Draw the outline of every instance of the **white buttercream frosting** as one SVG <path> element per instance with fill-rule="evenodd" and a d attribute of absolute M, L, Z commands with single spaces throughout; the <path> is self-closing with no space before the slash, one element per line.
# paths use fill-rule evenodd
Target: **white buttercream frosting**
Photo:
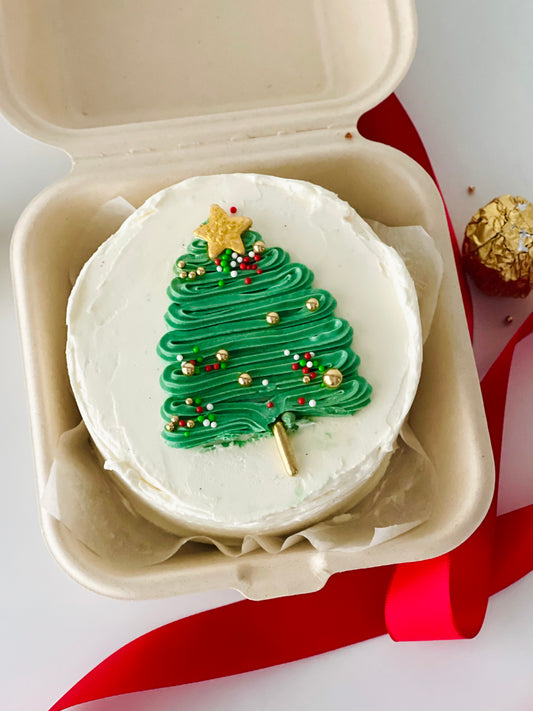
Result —
<path fill-rule="evenodd" d="M 235 174 L 194 177 L 157 193 L 125 221 L 116 234 L 109 238 L 84 266 L 70 296 L 67 313 L 67 360 L 72 388 L 85 423 L 108 468 L 155 519 L 176 530 L 190 529 L 225 536 L 291 531 L 347 506 L 378 480 L 417 390 L 422 354 L 420 322 L 415 287 L 401 259 L 393 249 L 384 245 L 350 206 L 329 191 L 306 182 L 252 174 Z M 353 350 L 361 357 L 360 373 L 373 387 L 371 403 L 353 416 L 319 418 L 290 436 L 301 471 L 295 478 L 284 475 L 271 437 L 239 446 L 181 449 L 170 448 L 161 436 L 163 422 L 159 411 L 166 396 L 158 381 L 164 365 L 155 348 L 167 327 L 163 318 L 169 304 L 167 292 L 176 258 L 185 252 L 196 228 L 207 218 L 213 202 L 228 210 L 235 205 L 241 215 L 249 216 L 268 246 L 280 246 L 315 273 L 314 286 L 330 291 L 337 300 L 336 314 L 348 320 L 354 330 Z"/>

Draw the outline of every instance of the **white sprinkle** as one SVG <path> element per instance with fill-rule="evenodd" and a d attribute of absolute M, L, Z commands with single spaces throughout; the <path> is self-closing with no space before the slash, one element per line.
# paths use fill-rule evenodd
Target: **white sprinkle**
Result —
<path fill-rule="evenodd" d="M 203 425 L 207 427 L 211 426 L 210 425 L 210 421 L 207 419 L 206 418 L 203 422 Z"/>
<path fill-rule="evenodd" d="M 287 356 L 291 355 L 290 354 L 290 350 L 289 349 L 285 349 L 284 351 L 284 355 Z"/>
<path fill-rule="evenodd" d="M 248 255 L 250 258 L 254 258 L 255 253 L 254 252 L 253 250 L 249 252 Z"/>
<path fill-rule="evenodd" d="M 237 262 L 233 260 L 233 261 L 230 262 L 230 266 L 231 268 L 235 268 L 237 266 Z"/>
<path fill-rule="evenodd" d="M 177 354 L 176 359 L 176 360 L 181 362 L 183 359 L 185 357 L 181 354 Z"/>
<path fill-rule="evenodd" d="M 243 261 L 243 257 L 239 256 L 237 259 L 238 264 L 239 263 L 242 263 Z"/>
<path fill-rule="evenodd" d="M 315 356 L 315 352 L 310 352 L 310 355 L 313 359 Z"/>
<path fill-rule="evenodd" d="M 237 277 L 238 273 L 236 270 L 232 270 L 230 273 L 230 276 L 234 278 Z"/>
<path fill-rule="evenodd" d="M 222 270 L 222 266 L 218 265 L 216 268 L 217 272 L 221 272 Z"/>
<path fill-rule="evenodd" d="M 300 358 L 299 354 L 294 354 L 293 359 L 296 361 L 298 361 Z"/>
<path fill-rule="evenodd" d="M 309 401 L 309 406 L 311 407 L 315 407 L 316 405 L 316 401 L 313 399 Z"/>
<path fill-rule="evenodd" d="M 306 362 L 307 367 L 311 368 L 313 366 L 313 362 L 310 360 Z"/>
<path fill-rule="evenodd" d="M 237 259 L 238 255 L 238 253 L 234 252 L 232 252 L 232 259 Z"/>
<path fill-rule="evenodd" d="M 269 383 L 268 379 L 263 379 L 262 381 L 262 385 L 265 386 L 267 386 Z"/>
<path fill-rule="evenodd" d="M 217 427 L 217 423 L 216 421 L 212 421 L 210 424 L 210 425 L 212 428 L 216 428 Z"/>
<path fill-rule="evenodd" d="M 212 403 L 207 403 L 206 405 L 206 409 L 210 411 L 213 410 L 214 407 Z"/>

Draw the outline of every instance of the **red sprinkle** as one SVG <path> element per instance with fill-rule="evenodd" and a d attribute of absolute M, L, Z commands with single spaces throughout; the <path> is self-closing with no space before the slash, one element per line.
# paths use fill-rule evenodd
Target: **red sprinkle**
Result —
<path fill-rule="evenodd" d="M 243 262 L 247 264 L 248 263 L 250 262 L 250 258 L 247 256 L 246 255 L 243 259 Z"/>
<path fill-rule="evenodd" d="M 241 270 L 246 270 L 247 267 L 246 264 L 242 263 L 240 263 L 240 265 L 239 265 Z"/>
<path fill-rule="evenodd" d="M 198 406 L 197 408 L 196 406 L 196 412 L 199 414 L 203 412 L 203 408 L 202 406 Z"/>
<path fill-rule="evenodd" d="M 254 259 L 255 261 L 259 261 L 261 259 L 261 255 L 258 253 L 257 252 L 254 256 Z"/>
<path fill-rule="evenodd" d="M 305 374 L 308 374 L 310 371 L 309 367 L 305 366 L 302 368 L 302 372 Z"/>
<path fill-rule="evenodd" d="M 215 265 L 219 265 L 221 264 L 221 260 L 218 258 L 214 260 Z"/>
<path fill-rule="evenodd" d="M 210 372 L 212 370 L 212 366 L 208 364 L 208 365 L 205 366 L 205 370 L 206 372 Z"/>
<path fill-rule="evenodd" d="M 262 274 L 263 272 L 262 270 L 258 268 L 256 272 L 258 274 Z"/>
<path fill-rule="evenodd" d="M 315 379 L 316 377 L 316 372 L 312 372 L 309 374 L 311 379 Z"/>
<path fill-rule="evenodd" d="M 186 421 L 181 419 L 178 421 L 178 425 L 181 427 L 185 427 L 186 425 Z"/>
<path fill-rule="evenodd" d="M 293 363 L 291 367 L 292 367 L 292 369 L 296 371 L 297 369 L 298 371 L 299 365 L 298 363 Z"/>
<path fill-rule="evenodd" d="M 213 364 L 213 369 L 215 370 L 219 370 L 220 368 L 220 363 L 217 362 Z"/>
<path fill-rule="evenodd" d="M 271 408 L 274 407 L 274 403 L 271 401 L 270 401 L 266 403 L 267 408 Z"/>
<path fill-rule="evenodd" d="M 257 269 L 257 265 L 256 264 L 252 264 L 251 267 L 252 270 L 256 270 Z"/>
<path fill-rule="evenodd" d="M 196 360 L 190 360 L 189 362 L 194 365 L 196 366 L 197 364 Z"/>
<path fill-rule="evenodd" d="M 305 403 L 305 398 L 301 397 L 297 399 L 299 400 L 297 401 L 299 405 L 304 405 Z"/>
<path fill-rule="evenodd" d="M 248 285 L 252 283 L 252 279 L 250 277 L 247 277 L 244 279 L 244 283 Z"/>
<path fill-rule="evenodd" d="M 233 207 L 230 207 L 230 213 L 235 214 L 237 212 L 237 208 L 235 206 L 231 206 Z"/>
<path fill-rule="evenodd" d="M 306 360 L 310 360 L 311 358 L 311 354 L 308 352 L 307 351 L 304 355 L 304 356 Z"/>

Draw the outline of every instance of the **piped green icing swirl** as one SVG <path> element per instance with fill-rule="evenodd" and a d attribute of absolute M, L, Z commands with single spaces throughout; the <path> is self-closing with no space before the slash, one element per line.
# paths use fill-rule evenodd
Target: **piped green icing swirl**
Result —
<path fill-rule="evenodd" d="M 171 302 L 165 317 L 170 329 L 159 341 L 158 353 L 168 364 L 161 375 L 161 386 L 169 394 L 162 408 L 162 415 L 167 423 L 174 415 L 183 420 L 194 419 L 195 428 L 176 427 L 173 431 L 163 430 L 163 436 L 170 446 L 189 447 L 241 441 L 269 434 L 271 425 L 285 413 L 294 413 L 294 419 L 352 415 L 370 402 L 371 385 L 357 373 L 360 359 L 352 350 L 353 330 L 347 321 L 335 316 L 336 301 L 328 291 L 313 288 L 314 275 L 305 265 L 291 262 L 288 253 L 278 247 L 267 248 L 258 263 L 262 273 L 236 268 L 237 276 L 217 270 L 216 264 L 207 257 L 206 241 L 195 239 L 175 266 L 176 275 L 167 290 Z M 304 353 L 313 353 L 311 371 L 316 374 L 309 384 L 303 384 L 301 365 L 297 371 L 292 368 L 295 354 L 304 359 Z M 322 371 L 331 368 L 341 370 L 343 382 L 337 389 L 329 389 L 322 384 Z M 187 272 L 204 266 L 205 273 L 193 280 L 180 278 L 177 264 L 184 259 Z M 180 353 L 185 361 L 197 360 L 196 375 L 185 377 L 176 358 Z M 222 347 L 229 352 L 229 360 L 216 370 L 205 371 L 205 366 L 216 363 L 215 354 Z M 261 236 L 249 229 L 242 237 L 247 253 Z M 245 388 L 237 382 L 240 373 L 250 373 L 252 384 Z M 273 326 L 267 323 L 265 316 L 270 310 L 279 313 L 279 322 Z M 315 312 L 306 309 L 306 302 L 311 296 L 318 300 L 319 307 Z M 203 412 L 199 415 L 196 410 L 199 404 L 185 405 L 188 396 L 200 402 Z M 204 410 L 208 403 L 212 404 L 212 411 Z M 251 283 L 244 284 L 245 277 L 251 277 Z M 299 398 L 305 398 L 305 404 L 299 404 Z M 203 424 L 210 415 L 209 426 Z"/>

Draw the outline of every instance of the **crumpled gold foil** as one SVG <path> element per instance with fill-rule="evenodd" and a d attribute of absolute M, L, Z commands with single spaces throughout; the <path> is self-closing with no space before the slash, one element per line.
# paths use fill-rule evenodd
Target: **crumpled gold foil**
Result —
<path fill-rule="evenodd" d="M 533 203 L 520 196 L 504 195 L 493 200 L 476 212 L 466 228 L 463 254 L 468 262 L 475 262 L 496 271 L 504 282 L 522 282 L 522 288 L 529 284 L 529 292 L 533 286 Z"/>

